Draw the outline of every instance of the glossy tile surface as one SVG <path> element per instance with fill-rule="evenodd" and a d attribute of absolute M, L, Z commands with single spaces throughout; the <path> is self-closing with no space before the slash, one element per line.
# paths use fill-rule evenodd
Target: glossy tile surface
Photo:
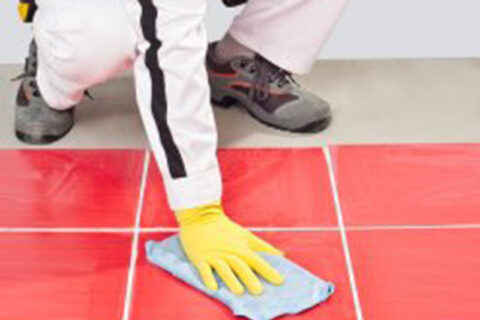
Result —
<path fill-rule="evenodd" d="M 330 149 L 361 306 L 364 320 L 420 319 L 425 320 L 468 320 L 479 319 L 478 296 L 480 260 L 480 145 L 394 145 L 390 146 L 338 146 Z M 41 320 L 122 319 L 133 235 L 114 228 L 133 227 L 140 192 L 140 182 L 145 152 L 133 150 L 106 151 L 102 150 L 79 151 L 55 150 L 20 151 L 0 151 L 0 319 L 19 320 L 35 318 Z M 280 227 L 282 231 L 259 233 L 267 240 L 287 252 L 289 258 L 321 277 L 336 283 L 337 291 L 327 303 L 301 315 L 283 318 L 305 320 L 356 320 L 353 301 L 340 234 L 336 232 L 298 231 L 300 227 L 338 227 L 325 159 L 321 149 L 229 149 L 219 151 L 225 189 L 224 203 L 227 213 L 240 223 L 250 227 Z M 130 320 L 173 319 L 234 319 L 228 309 L 146 262 L 143 246 L 146 240 L 164 238 L 170 235 L 141 229 Z M 177 226 L 168 207 L 156 162 L 151 161 L 142 216 L 142 227 Z M 49 233 L 33 229 L 27 233 L 13 227 L 72 228 L 91 228 Z M 109 233 L 100 233 L 100 227 L 110 227 Z"/>
<path fill-rule="evenodd" d="M 0 234 L 0 319 L 17 320 L 56 320 L 77 319 L 88 320 L 109 319 L 121 319 L 123 309 L 131 243 L 131 237 L 127 235 L 63 234 L 15 233 L 17 234 Z"/>
<path fill-rule="evenodd" d="M 314 149 L 252 149 L 220 150 L 219 157 L 224 185 L 224 197 L 223 201 L 227 214 L 240 224 L 251 227 L 307 227 L 332 226 L 337 225 L 327 168 L 322 148 Z M 163 186 L 156 165 L 152 164 L 149 176 L 145 200 L 145 210 L 143 216 L 143 226 L 176 226 L 175 220 L 166 203 Z"/>
<path fill-rule="evenodd" d="M 409 145 L 387 146 L 340 146 L 331 148 L 343 213 L 347 225 L 381 225 L 454 224 L 467 224 L 480 223 L 480 145 Z"/>
<path fill-rule="evenodd" d="M 158 167 L 154 157 L 152 157 L 152 161 L 150 162 L 146 185 L 143 210 L 141 220 L 142 227 L 177 227 L 173 211 L 171 211 L 168 204 L 162 177 L 158 169 Z"/>
<path fill-rule="evenodd" d="M 480 266 L 480 230 L 422 230 L 398 231 L 356 232 L 349 232 L 348 235 L 355 272 L 365 319 L 374 320 L 393 320 L 416 319 L 428 320 L 451 319 L 473 320 L 480 318 L 479 297 L 478 288 L 480 284 L 479 270 Z"/>
<path fill-rule="evenodd" d="M 218 302 L 200 293 L 158 268 L 151 265 L 146 261 L 143 247 L 146 239 L 164 239 L 167 235 L 158 234 L 154 235 L 143 235 L 140 244 L 140 254 L 137 266 L 132 314 L 131 319 L 137 320 L 160 319 L 235 319 L 229 310 Z M 288 253 L 288 257 L 320 277 L 335 283 L 337 292 L 325 303 L 301 315 L 285 317 L 285 319 L 313 320 L 322 319 L 351 320 L 355 319 L 347 274 L 345 268 L 345 261 L 342 250 L 340 238 L 337 233 L 259 233 L 261 237 L 277 246 Z"/>
<path fill-rule="evenodd" d="M 29 151 L 24 150 L 12 151 L 2 150 L 0 154 L 0 227 L 132 227 L 134 223 L 134 216 L 138 200 L 139 189 L 144 157 L 144 151 L 124 150 L 120 151 L 90 150 L 75 151 L 71 150 Z"/>

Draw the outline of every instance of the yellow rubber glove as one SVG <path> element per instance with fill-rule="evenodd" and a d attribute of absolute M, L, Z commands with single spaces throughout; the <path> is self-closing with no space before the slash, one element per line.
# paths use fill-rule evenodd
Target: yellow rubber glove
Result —
<path fill-rule="evenodd" d="M 264 252 L 274 255 L 284 255 L 280 251 L 230 220 L 224 213 L 220 202 L 209 205 L 180 211 L 176 214 L 180 227 L 180 239 L 185 252 L 190 261 L 197 269 L 205 285 L 212 290 L 218 290 L 218 285 L 213 274 L 214 270 L 232 292 L 239 295 L 244 293 L 243 283 L 251 294 L 260 295 L 263 291 L 262 286 L 254 271 L 272 284 L 279 285 L 283 283 L 284 277 L 255 252 Z"/>

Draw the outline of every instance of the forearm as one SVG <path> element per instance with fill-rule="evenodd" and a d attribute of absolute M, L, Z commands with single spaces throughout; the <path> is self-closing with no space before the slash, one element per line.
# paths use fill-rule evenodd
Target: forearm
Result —
<path fill-rule="evenodd" d="M 204 63 L 207 44 L 207 39 L 203 19 L 205 8 L 204 1 L 191 0 L 191 6 L 168 0 L 169 9 L 165 3 L 157 8 L 154 1 L 142 1 L 141 30 L 144 39 L 139 45 L 140 55 L 135 64 L 135 73 L 138 102 L 149 140 L 164 180 L 170 205 L 173 210 L 195 207 L 216 201 L 221 198 L 221 180 L 216 156 L 217 142 L 217 133 L 210 101 L 209 85 Z"/>

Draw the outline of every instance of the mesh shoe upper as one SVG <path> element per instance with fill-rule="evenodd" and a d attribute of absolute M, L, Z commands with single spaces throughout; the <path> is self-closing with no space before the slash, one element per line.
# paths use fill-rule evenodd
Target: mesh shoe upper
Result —
<path fill-rule="evenodd" d="M 220 103 L 236 101 L 246 108 L 255 118 L 269 125 L 285 130 L 306 132 L 318 131 L 328 125 L 331 113 L 328 103 L 300 87 L 289 72 L 280 68 L 259 55 L 252 58 L 240 56 L 228 61 L 222 61 L 215 55 L 215 43 L 210 45 L 207 60 L 207 65 L 212 92 L 213 100 Z"/>

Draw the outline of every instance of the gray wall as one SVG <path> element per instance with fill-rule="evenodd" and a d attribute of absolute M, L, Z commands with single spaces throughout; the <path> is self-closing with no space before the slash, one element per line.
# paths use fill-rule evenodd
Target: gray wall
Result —
<path fill-rule="evenodd" d="M 480 0 L 352 0 L 346 12 L 326 46 L 322 54 L 322 58 L 380 58 L 403 57 L 480 57 L 480 20 L 478 16 L 480 9 Z M 0 0 L 0 63 L 22 62 L 30 34 L 29 27 L 21 24 L 18 20 L 16 14 L 16 6 L 17 0 Z M 224 32 L 236 11 L 224 9 L 219 0 L 208 0 L 210 5 L 207 20 L 208 29 L 211 38 L 217 38 Z M 314 0 L 318 1 L 335 1 L 333 0 Z"/>

